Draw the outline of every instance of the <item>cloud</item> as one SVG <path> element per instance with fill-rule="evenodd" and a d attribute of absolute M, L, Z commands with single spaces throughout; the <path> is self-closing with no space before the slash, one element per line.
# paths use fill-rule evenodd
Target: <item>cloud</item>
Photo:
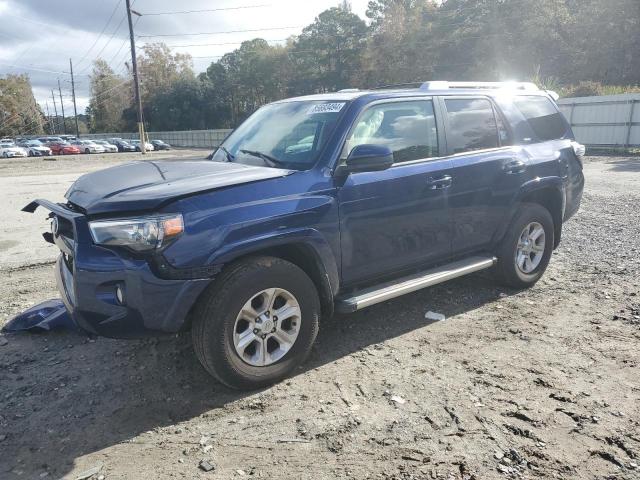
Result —
<path fill-rule="evenodd" d="M 93 62 L 98 56 L 108 61 L 114 70 L 125 72 L 124 62 L 130 59 L 125 4 L 124 0 L 89 1 L 85 0 L 44 1 L 40 0 L 0 0 L 0 75 L 11 73 L 26 73 L 30 77 L 36 98 L 44 108 L 47 100 L 51 111 L 51 89 L 57 90 L 57 79 L 61 81 L 66 112 L 72 112 L 70 89 L 69 58 L 73 59 L 76 78 L 76 94 L 79 113 L 83 113 L 89 99 L 89 76 Z M 159 35 L 256 30 L 287 26 L 299 27 L 308 25 L 322 10 L 338 5 L 338 0 L 316 0 L 310 3 L 297 0 L 244 0 L 240 3 L 230 0 L 214 3 L 209 0 L 189 0 L 182 2 L 171 0 L 133 0 L 132 8 L 144 15 L 137 20 L 135 31 L 137 35 Z M 301 27 L 293 29 L 199 35 L 140 37 L 136 38 L 137 50 L 146 42 L 163 41 L 169 45 L 185 45 L 222 43 L 226 45 L 213 45 L 174 47 L 174 51 L 192 54 L 195 72 L 203 71 L 212 61 L 239 46 L 240 42 L 258 37 L 275 42 L 301 32 Z M 256 8 L 168 15 L 151 15 L 155 13 L 233 7 L 265 4 L 269 6 Z M 353 11 L 364 18 L 367 0 L 353 0 Z"/>

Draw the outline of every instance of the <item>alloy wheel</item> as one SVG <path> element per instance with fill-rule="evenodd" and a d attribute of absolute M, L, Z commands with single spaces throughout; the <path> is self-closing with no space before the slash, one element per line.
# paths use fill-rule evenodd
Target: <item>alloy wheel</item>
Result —
<path fill-rule="evenodd" d="M 301 320 L 301 309 L 298 301 L 291 293 L 286 290 L 278 288 L 270 288 L 258 292 L 247 301 L 237 316 L 234 326 L 233 337 L 234 346 L 237 354 L 246 363 L 253 366 L 268 366 L 280 360 L 291 350 L 300 332 Z"/>
<path fill-rule="evenodd" d="M 531 222 L 523 229 L 519 237 L 515 255 L 515 261 L 520 271 L 526 274 L 531 274 L 537 268 L 541 261 L 545 250 L 545 232 L 543 226 L 537 222 Z"/>

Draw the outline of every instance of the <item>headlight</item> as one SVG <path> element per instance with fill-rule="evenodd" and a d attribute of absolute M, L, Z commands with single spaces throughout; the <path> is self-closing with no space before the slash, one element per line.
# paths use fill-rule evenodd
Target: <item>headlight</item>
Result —
<path fill-rule="evenodd" d="M 181 215 L 145 217 L 113 220 L 101 220 L 89 222 L 90 231 L 95 244 L 114 246 L 123 246 L 137 252 L 144 252 L 163 247 L 183 233 L 184 229 L 183 219 Z"/>

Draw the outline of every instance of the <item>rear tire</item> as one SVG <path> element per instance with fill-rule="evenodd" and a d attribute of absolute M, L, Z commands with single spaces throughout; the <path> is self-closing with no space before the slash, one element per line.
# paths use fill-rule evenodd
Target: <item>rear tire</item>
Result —
<path fill-rule="evenodd" d="M 247 390 L 261 388 L 282 380 L 304 361 L 309 354 L 317 334 L 320 314 L 320 301 L 314 284 L 304 271 L 292 263 L 273 257 L 249 257 L 227 267 L 216 281 L 204 293 L 195 308 L 192 329 L 192 340 L 197 357 L 206 370 L 224 384 L 232 388 Z"/>
<path fill-rule="evenodd" d="M 541 278 L 549 263 L 554 243 L 554 224 L 550 211 L 538 204 L 524 202 L 513 220 L 497 252 L 498 261 L 496 267 L 496 275 L 499 282 L 507 286 L 521 289 L 531 287 Z"/>

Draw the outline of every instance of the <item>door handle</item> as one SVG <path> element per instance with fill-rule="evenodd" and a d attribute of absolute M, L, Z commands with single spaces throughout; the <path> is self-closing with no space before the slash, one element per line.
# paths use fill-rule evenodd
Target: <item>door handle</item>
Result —
<path fill-rule="evenodd" d="M 452 183 L 452 177 L 448 175 L 446 175 L 439 177 L 428 177 L 427 184 L 430 189 L 445 189 L 450 187 Z"/>
<path fill-rule="evenodd" d="M 516 174 L 523 173 L 526 169 L 526 163 L 520 160 L 507 160 L 503 166 L 503 170 L 508 174 Z"/>

